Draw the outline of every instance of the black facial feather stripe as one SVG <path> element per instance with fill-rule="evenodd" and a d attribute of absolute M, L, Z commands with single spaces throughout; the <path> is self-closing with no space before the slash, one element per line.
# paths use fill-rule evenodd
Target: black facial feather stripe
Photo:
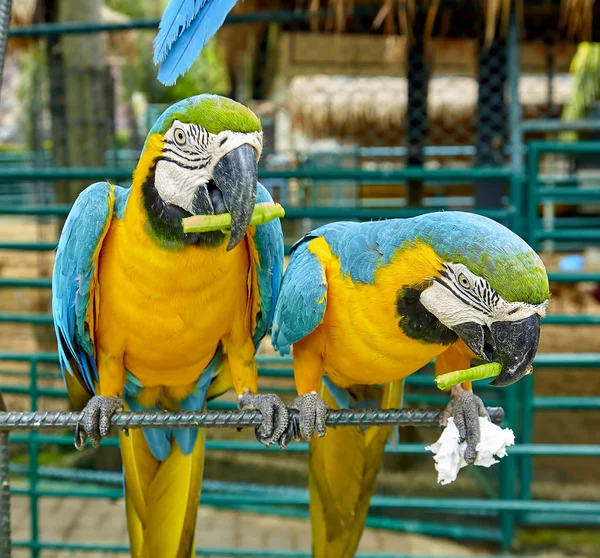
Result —
<path fill-rule="evenodd" d="M 165 161 L 169 162 L 186 169 L 191 170 L 196 170 L 199 168 L 198 165 L 194 166 L 187 165 L 179 161 L 177 161 L 171 158 L 163 156 L 161 156 L 156 158 L 156 161 Z"/>
<path fill-rule="evenodd" d="M 163 151 L 163 154 L 168 154 L 182 159 L 189 162 L 202 163 L 206 163 L 209 158 L 201 156 L 192 157 L 188 157 L 183 155 L 179 152 L 166 147 Z"/>
<path fill-rule="evenodd" d="M 486 305 L 484 300 L 471 291 L 461 290 L 460 293 L 470 301 L 472 307 L 476 308 L 489 315 L 491 311 L 490 307 Z"/>
<path fill-rule="evenodd" d="M 490 315 L 490 311 L 475 301 L 470 302 L 469 300 L 462 297 L 461 294 L 465 294 L 462 291 L 460 292 L 454 289 L 452 284 L 448 284 L 440 278 L 436 278 L 435 281 L 444 287 L 448 290 L 459 300 L 464 304 L 471 307 L 476 309 L 487 315 Z"/>
<path fill-rule="evenodd" d="M 481 293 L 475 293 L 471 290 L 462 289 L 461 293 L 475 304 L 479 304 L 480 305 L 488 310 L 489 310 L 489 306 L 488 308 L 486 308 L 485 303 L 482 299 Z"/>
<path fill-rule="evenodd" d="M 186 149 L 174 142 L 165 139 L 165 148 L 167 148 L 182 156 L 187 155 L 195 157 L 208 157 L 208 154 L 206 150 L 207 146 L 201 146 L 190 149 Z"/>
<path fill-rule="evenodd" d="M 472 290 L 466 290 L 459 284 L 457 273 L 453 270 L 448 270 L 453 274 L 449 275 L 443 272 L 441 275 L 445 276 L 462 294 L 470 299 L 476 304 L 484 305 L 489 312 L 493 311 L 493 308 L 496 306 L 500 299 L 496 292 L 483 280 L 476 281 Z M 451 289 L 453 293 L 455 293 L 455 289 Z"/>
<path fill-rule="evenodd" d="M 169 149 L 182 156 L 184 155 L 193 156 L 206 156 L 205 151 L 201 151 L 197 149 L 185 149 L 177 144 L 169 141 L 165 141 L 165 149 Z"/>
<path fill-rule="evenodd" d="M 491 298 L 492 292 L 490 289 L 486 289 L 484 286 L 483 291 L 483 295 L 488 306 L 491 307 L 492 303 Z"/>

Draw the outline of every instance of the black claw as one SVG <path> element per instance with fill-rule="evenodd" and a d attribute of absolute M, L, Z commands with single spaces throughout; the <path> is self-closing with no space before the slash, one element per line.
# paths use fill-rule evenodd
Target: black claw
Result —
<path fill-rule="evenodd" d="M 279 441 L 279 445 L 281 449 L 285 449 L 289 445 L 291 441 L 301 441 L 300 430 L 300 414 L 298 410 L 294 409 L 288 409 L 289 416 L 289 420 L 287 428 L 281 437 Z"/>
<path fill-rule="evenodd" d="M 86 436 L 85 432 L 82 427 L 81 423 L 77 423 L 75 430 L 75 437 L 74 444 L 76 449 L 80 451 L 84 449 L 85 446 Z"/>
<path fill-rule="evenodd" d="M 324 436 L 326 431 L 326 421 L 329 408 L 324 400 L 315 393 L 309 393 L 297 397 L 288 408 L 289 420 L 287 431 L 281 436 L 279 441 L 280 447 L 285 448 L 291 441 L 310 440 L 315 432 L 320 437 Z"/>

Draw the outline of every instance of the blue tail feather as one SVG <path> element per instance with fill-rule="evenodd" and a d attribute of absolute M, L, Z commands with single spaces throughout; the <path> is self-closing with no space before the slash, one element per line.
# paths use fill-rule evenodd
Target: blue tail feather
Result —
<path fill-rule="evenodd" d="M 165 51 L 158 74 L 158 79 L 165 85 L 173 85 L 177 78 L 188 70 L 196 59 L 207 42 L 218 30 L 222 25 L 227 15 L 235 5 L 237 0 L 205 0 L 196 14 L 189 27 L 183 30 Z M 155 45 L 155 59 L 159 59 L 165 49 L 157 50 L 158 36 Z"/>
<path fill-rule="evenodd" d="M 207 0 L 170 0 L 164 12 L 159 25 L 159 31 L 154 40 L 154 63 L 157 64 L 163 61 L 167 55 L 172 45 L 185 29 L 187 29 Z"/>
<path fill-rule="evenodd" d="M 180 429 L 143 429 L 144 435 L 149 448 L 156 459 L 162 461 L 166 460 L 171 450 L 171 441 L 174 436 L 179 448 L 184 455 L 189 455 L 193 450 L 199 431 L 195 428 L 182 428 Z M 213 358 L 201 375 L 193 392 L 185 399 L 180 402 L 179 407 L 184 411 L 200 411 L 204 407 L 207 392 L 213 378 L 221 366 L 224 356 L 222 348 L 220 345 Z M 163 411 L 158 406 L 150 409 L 144 408 L 137 402 L 137 397 L 143 389 L 143 385 L 129 372 L 128 379 L 125 389 L 124 398 L 131 411 Z"/>

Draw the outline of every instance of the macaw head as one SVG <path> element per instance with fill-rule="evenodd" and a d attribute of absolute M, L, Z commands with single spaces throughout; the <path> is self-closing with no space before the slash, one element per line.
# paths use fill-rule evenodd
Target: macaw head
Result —
<path fill-rule="evenodd" d="M 163 113 L 149 133 L 140 162 L 145 161 L 142 169 L 138 166 L 143 184 L 143 197 L 150 223 L 155 233 L 164 240 L 188 243 L 221 244 L 226 236 L 220 232 L 183 234 L 181 219 L 193 215 L 230 213 L 233 220 L 227 251 L 236 246 L 245 235 L 255 205 L 257 190 L 257 165 L 262 149 L 263 134 L 260 120 L 250 109 L 230 99 L 214 95 L 197 95 L 174 104 Z"/>
<path fill-rule="evenodd" d="M 488 362 L 499 362 L 502 366 L 501 374 L 490 384 L 496 386 L 510 385 L 528 373 L 537 350 L 540 336 L 540 320 L 545 314 L 550 296 L 547 273 L 539 256 L 518 236 L 500 224 L 482 216 L 458 212 L 448 212 L 423 217 L 425 224 L 417 238 L 432 247 L 439 260 L 438 273 L 424 282 L 419 289 L 418 305 L 422 311 L 420 319 L 433 320 L 452 337 L 462 339 L 475 355 Z"/>

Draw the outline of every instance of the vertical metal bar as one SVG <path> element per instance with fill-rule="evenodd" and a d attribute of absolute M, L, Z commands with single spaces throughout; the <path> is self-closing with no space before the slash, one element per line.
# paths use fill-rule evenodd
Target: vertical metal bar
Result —
<path fill-rule="evenodd" d="M 525 211 L 522 192 L 523 164 L 524 149 L 523 145 L 522 114 L 519 90 L 520 65 L 519 46 L 519 29 L 514 9 L 511 15 L 508 36 L 507 70 L 510 99 L 509 106 L 509 138 L 511 150 L 511 167 L 513 174 L 509 192 L 510 204 L 515 212 L 513 222 L 513 229 L 518 234 L 522 235 L 523 221 L 525 217 Z"/>
<path fill-rule="evenodd" d="M 537 249 L 538 242 L 536 236 L 538 200 L 538 195 L 537 191 L 538 183 L 537 179 L 539 163 L 539 152 L 534 142 L 528 145 L 527 158 L 527 186 L 526 190 L 527 202 L 527 241 L 533 249 Z"/>
<path fill-rule="evenodd" d="M 520 236 L 524 236 L 524 231 L 525 211 L 523 205 L 523 198 L 522 191 L 524 187 L 523 180 L 524 178 L 522 173 L 513 170 L 509 182 L 509 209 L 511 213 L 509 214 L 507 226 Z"/>
<path fill-rule="evenodd" d="M 38 433 L 34 428 L 30 433 L 29 450 L 29 471 L 30 493 L 30 510 L 31 532 L 31 558 L 39 558 L 40 553 L 39 540 L 39 502 L 37 480 L 38 482 L 38 460 L 39 456 Z M 37 361 L 34 356 L 31 361 L 30 397 L 31 405 L 31 411 L 37 411 L 38 395 L 38 384 Z"/>
<path fill-rule="evenodd" d="M 514 496 L 516 480 L 516 456 L 510 454 L 504 458 L 500 464 L 500 499 L 505 500 L 512 500 Z M 499 516 L 501 535 L 501 549 L 505 552 L 510 550 L 514 536 L 515 526 L 515 513 L 507 510 L 502 512 Z M 514 385 L 506 388 L 503 393 L 504 399 L 505 421 L 509 427 L 515 429 L 517 421 L 517 402 L 518 394 L 516 391 L 517 386 Z"/>
<path fill-rule="evenodd" d="M 9 467 L 10 461 L 8 439 L 8 432 L 0 433 L 0 558 L 10 558 L 11 552 L 10 511 L 10 484 Z M 12 0 L 0 0 L 0 92 L 1 92 L 3 80 L 3 72 L 7 46 L 8 30 L 10 24 L 12 4 Z M 0 411 L 6 411 L 4 402 L 0 392 Z"/>
<path fill-rule="evenodd" d="M 413 24 L 412 38 L 407 51 L 407 81 L 408 87 L 407 96 L 406 137 L 407 157 L 406 162 L 408 166 L 416 166 L 423 167 L 425 160 L 424 148 L 427 142 L 428 128 L 428 92 L 430 68 L 425 46 L 424 31 L 427 15 L 424 9 L 418 8 Z M 423 180 L 408 180 L 406 186 L 406 198 L 408 207 L 417 207 L 422 204 L 423 192 Z"/>
<path fill-rule="evenodd" d="M 11 16 L 12 0 L 0 0 L 0 92 L 3 84 L 3 72 L 6 53 L 7 46 L 8 32 Z"/>
<path fill-rule="evenodd" d="M 521 380 L 520 385 L 522 393 L 521 408 L 521 428 L 520 443 L 527 444 L 531 444 L 533 437 L 534 415 L 533 403 L 534 389 L 534 374 L 530 374 Z M 531 497 L 531 483 L 533 475 L 533 461 L 531 455 L 520 455 L 520 469 L 519 474 L 520 478 L 519 491 L 519 496 L 521 500 L 529 500 Z"/>
<path fill-rule="evenodd" d="M 552 118 L 557 116 L 557 108 L 554 104 L 554 85 L 553 81 L 555 73 L 556 60 L 555 51 L 556 53 L 555 42 L 555 35 L 553 30 L 546 39 L 546 53 L 547 97 L 547 103 L 546 118 Z"/>
<path fill-rule="evenodd" d="M 485 45 L 484 30 L 485 26 L 480 26 L 478 69 L 477 129 L 476 146 L 476 166 L 501 166 L 505 165 L 504 150 L 507 129 L 505 92 L 507 77 L 507 40 L 497 35 L 489 46 Z M 502 208 L 504 184 L 500 181 L 489 181 L 479 181 L 475 183 L 475 208 Z"/>
<path fill-rule="evenodd" d="M 11 554 L 11 538 L 10 515 L 10 479 L 9 470 L 10 460 L 8 438 L 8 432 L 3 430 L 0 434 L 0 558 L 10 558 Z M 0 412 L 6 412 L 6 406 L 0 392 Z"/>

